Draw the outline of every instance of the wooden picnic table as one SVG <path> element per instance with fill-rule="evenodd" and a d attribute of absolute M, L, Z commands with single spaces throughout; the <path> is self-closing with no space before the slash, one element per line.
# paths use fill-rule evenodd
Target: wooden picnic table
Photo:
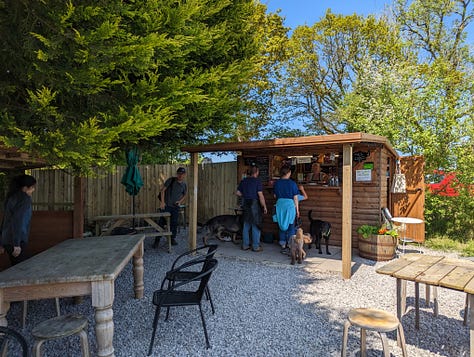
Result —
<path fill-rule="evenodd" d="M 154 212 L 152 213 L 128 214 L 98 216 L 94 217 L 96 234 L 98 236 L 104 236 L 110 234 L 114 228 L 131 224 L 128 222 L 133 222 L 132 225 L 135 230 L 142 231 L 145 237 L 154 237 L 163 236 L 167 237 L 168 247 L 168 252 L 171 252 L 171 241 L 170 218 L 170 212 Z M 160 226 L 157 222 L 160 218 L 164 218 L 166 221 L 166 227 L 164 228 Z M 148 224 L 148 226 L 141 226 L 134 223 L 140 221 L 142 220 Z M 102 229 L 105 221 L 106 230 Z"/>
<path fill-rule="evenodd" d="M 415 282 L 415 320 L 416 328 L 419 329 L 419 284 L 422 283 L 428 286 L 438 286 L 468 293 L 468 298 L 469 306 L 474 306 L 474 262 L 465 259 L 449 258 L 447 257 L 413 253 L 406 254 L 376 270 L 377 273 L 388 275 L 396 278 L 397 310 L 397 315 L 400 320 L 405 311 L 406 285 L 407 280 Z M 470 347 L 470 356 L 474 357 L 474 313 L 472 308 L 469 309 Z"/>
<path fill-rule="evenodd" d="M 94 237 L 75 239 L 69 239 L 4 271 L 0 272 L 0 325 L 7 326 L 6 316 L 11 302 L 49 298 L 91 295 L 92 305 L 95 309 L 95 331 L 98 349 L 98 357 L 115 357 L 113 345 L 114 324 L 113 317 L 114 281 L 133 256 L 133 270 L 135 299 L 143 298 L 144 288 L 143 243 L 145 236 L 142 234 L 130 236 Z"/>

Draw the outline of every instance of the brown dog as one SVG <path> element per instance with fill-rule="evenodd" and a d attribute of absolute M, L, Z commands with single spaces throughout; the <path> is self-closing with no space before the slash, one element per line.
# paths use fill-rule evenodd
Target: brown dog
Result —
<path fill-rule="evenodd" d="M 289 244 L 291 256 L 291 264 L 294 265 L 296 260 L 300 265 L 306 256 L 304 249 L 304 243 L 311 243 L 311 238 L 308 234 L 303 234 L 303 230 L 299 227 L 295 235 L 291 236 L 289 240 Z"/>

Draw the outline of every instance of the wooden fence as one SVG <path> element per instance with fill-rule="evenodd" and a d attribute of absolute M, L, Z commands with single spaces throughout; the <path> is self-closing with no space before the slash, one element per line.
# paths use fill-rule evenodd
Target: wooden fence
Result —
<path fill-rule="evenodd" d="M 198 178 L 198 222 L 203 222 L 216 215 L 234 213 L 233 209 L 236 205 L 237 199 L 234 194 L 237 186 L 236 162 L 208 164 L 199 165 Z M 85 230 L 90 229 L 93 217 L 100 215 L 127 214 L 132 212 L 132 197 L 125 191 L 125 187 L 120 182 L 126 168 L 125 166 L 117 166 L 113 173 L 97 172 L 97 178 L 86 178 L 85 191 Z M 37 187 L 33 196 L 34 210 L 71 210 L 73 206 L 73 177 L 64 171 L 45 169 L 35 169 L 30 172 L 37 180 Z M 183 165 L 138 165 L 144 184 L 137 196 L 135 196 L 135 213 L 156 212 L 159 207 L 158 192 L 167 178 L 176 175 L 177 168 Z M 189 169 L 187 172 L 188 189 L 192 179 Z"/>

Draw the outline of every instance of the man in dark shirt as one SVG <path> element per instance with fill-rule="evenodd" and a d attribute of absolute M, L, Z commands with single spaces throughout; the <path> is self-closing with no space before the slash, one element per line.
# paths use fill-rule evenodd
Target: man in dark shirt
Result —
<path fill-rule="evenodd" d="M 252 230 L 252 250 L 256 252 L 262 251 L 260 244 L 260 236 L 261 234 L 260 227 L 262 223 L 262 208 L 265 215 L 268 212 L 262 190 L 262 182 L 258 179 L 259 171 L 258 166 L 252 166 L 250 170 L 250 176 L 243 179 L 237 188 L 236 195 L 243 198 L 243 223 L 244 221 L 242 236 L 242 249 L 246 250 L 250 249 L 250 238 L 249 231 Z"/>
<path fill-rule="evenodd" d="M 185 181 L 186 172 L 185 168 L 181 167 L 177 171 L 177 176 L 169 178 L 165 181 L 164 185 L 161 191 L 161 197 L 164 197 L 160 204 L 162 211 L 168 212 L 171 214 L 170 219 L 171 241 L 172 246 L 178 244 L 176 240 L 177 231 L 179 215 L 179 207 L 185 202 L 187 191 L 187 185 Z M 155 246 L 157 246 L 159 241 L 159 238 L 155 240 Z"/>

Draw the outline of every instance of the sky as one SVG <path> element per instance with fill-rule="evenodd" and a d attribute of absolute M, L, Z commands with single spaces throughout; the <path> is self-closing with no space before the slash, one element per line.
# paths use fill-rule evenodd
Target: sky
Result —
<path fill-rule="evenodd" d="M 350 15 L 356 13 L 359 15 L 383 14 L 385 6 L 393 2 L 389 0 L 261 0 L 262 3 L 265 4 L 270 12 L 274 12 L 278 9 L 281 9 L 280 16 L 285 17 L 285 26 L 293 28 L 299 25 L 311 25 L 320 20 L 324 15 L 329 7 L 334 14 Z"/>

